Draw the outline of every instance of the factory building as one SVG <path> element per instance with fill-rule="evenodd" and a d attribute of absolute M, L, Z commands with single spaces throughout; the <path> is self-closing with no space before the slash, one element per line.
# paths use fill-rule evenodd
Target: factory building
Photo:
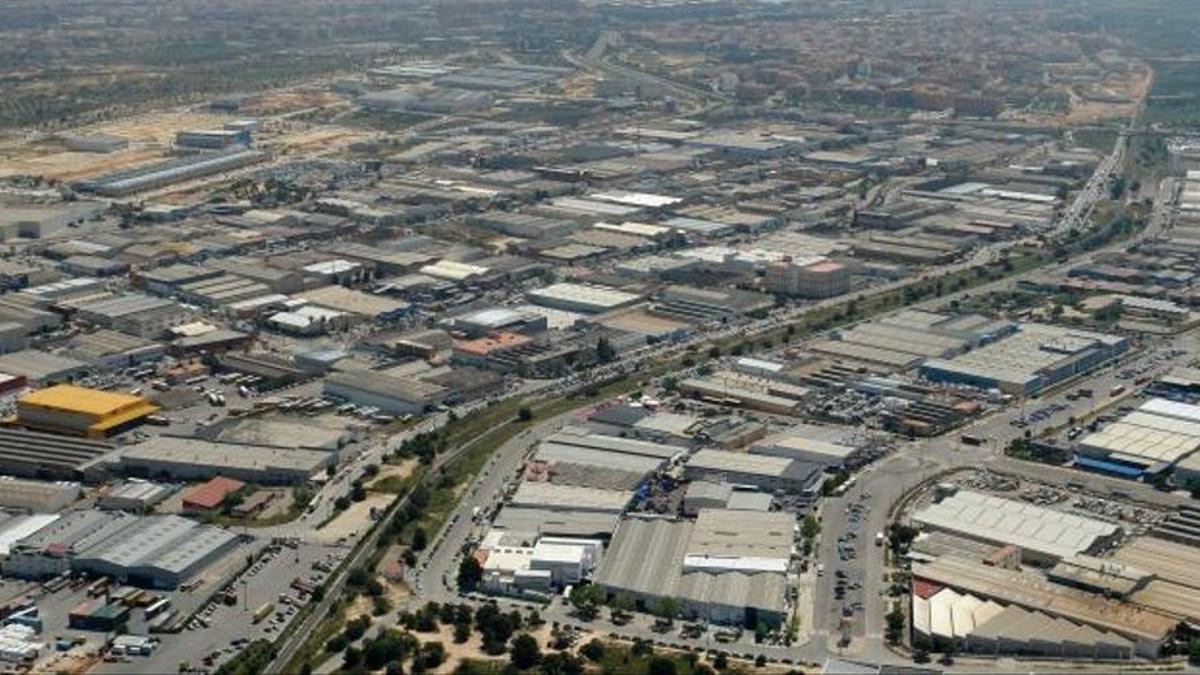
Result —
<path fill-rule="evenodd" d="M 69 385 L 57 385 L 36 391 L 17 400 L 17 414 L 15 424 L 23 427 L 95 439 L 114 435 L 142 422 L 160 408 L 142 397 L 101 391 Z"/>
<path fill-rule="evenodd" d="M 61 480 L 66 479 L 78 479 L 94 482 L 103 475 L 103 469 L 99 465 L 100 460 L 115 448 L 104 442 L 63 436 L 59 434 L 43 433 L 16 428 L 0 428 L 0 472 L 17 476 Z"/>
<path fill-rule="evenodd" d="M 350 373 L 334 372 L 324 379 L 323 390 L 325 395 L 345 400 L 358 405 L 374 407 L 392 414 L 419 414 L 434 406 L 442 404 L 449 392 L 443 387 L 409 378 L 394 377 L 380 372 L 366 371 Z"/>
<path fill-rule="evenodd" d="M 531 291 L 527 295 L 534 304 L 573 312 L 594 313 L 605 312 L 633 305 L 641 301 L 640 295 L 598 285 L 569 283 L 564 282 Z"/>
<path fill-rule="evenodd" d="M 305 483 L 337 460 L 337 453 L 315 450 L 201 440 L 193 438 L 170 436 L 159 436 L 122 449 L 118 461 L 120 469 L 127 475 L 144 478 L 186 481 L 207 480 L 216 476 L 223 476 L 250 483 L 291 485 Z"/>
<path fill-rule="evenodd" d="M 185 513 L 201 514 L 210 513 L 221 507 L 227 498 L 245 487 L 244 482 L 222 476 L 215 476 L 207 481 L 190 489 L 183 494 L 182 506 Z"/>
<path fill-rule="evenodd" d="M 212 129 L 210 130 L 184 130 L 176 133 L 175 144 L 180 147 L 213 150 L 225 150 L 239 145 L 248 146 L 251 140 L 251 134 L 249 130 L 243 129 Z"/>
<path fill-rule="evenodd" d="M 788 611 L 787 575 L 793 538 L 793 518 L 787 514 L 705 510 L 695 522 L 633 516 L 622 520 L 593 582 L 611 596 L 626 594 L 634 599 L 639 609 L 652 611 L 667 597 L 680 602 L 683 617 L 721 624 L 754 627 L 762 623 L 774 627 L 784 622 Z"/>
<path fill-rule="evenodd" d="M 144 513 L 149 511 L 157 504 L 175 492 L 176 488 L 171 485 L 136 479 L 130 479 L 113 486 L 108 489 L 96 498 L 96 506 L 101 509 L 108 510 L 124 511 L 132 513 Z"/>
<path fill-rule="evenodd" d="M 61 303 L 76 310 L 79 317 L 96 325 L 147 339 L 158 338 L 173 326 L 185 322 L 188 318 L 188 310 L 172 300 L 135 293 L 103 299 L 90 298 Z"/>
<path fill-rule="evenodd" d="M 236 535 L 223 529 L 205 525 L 177 516 L 128 517 L 128 525 L 106 539 L 88 547 L 75 555 L 71 565 L 73 571 L 114 578 L 121 583 L 154 588 L 172 589 L 194 576 L 231 551 L 239 543 Z"/>
<path fill-rule="evenodd" d="M 1189 458 L 1193 457 L 1200 448 L 1200 406 L 1163 399 L 1150 399 L 1129 414 L 1095 432 L 1087 434 L 1076 443 L 1076 464 L 1082 468 L 1136 479 L 1147 473 L 1158 473 L 1175 466 L 1178 481 L 1185 485 L 1191 475 Z"/>
<path fill-rule="evenodd" d="M 1035 564 L 1051 565 L 1063 559 L 1083 554 L 1093 554 L 1111 546 L 1123 533 L 1118 525 L 1026 503 L 965 490 L 960 491 L 912 514 L 912 522 L 924 530 L 946 532 L 962 538 L 998 546 L 1014 546 L 1020 549 L 1022 560 Z"/>
<path fill-rule="evenodd" d="M 57 512 L 76 501 L 81 493 L 80 483 L 65 481 L 49 482 L 16 478 L 9 476 L 0 476 L 0 507 L 25 510 L 41 513 L 50 513 Z"/>
<path fill-rule="evenodd" d="M 547 318 L 534 312 L 507 308 L 491 308 L 469 312 L 449 319 L 445 322 L 449 330 L 462 333 L 469 338 L 480 338 L 492 333 L 501 331 L 526 335 L 535 335 L 547 331 Z"/>
<path fill-rule="evenodd" d="M 777 294 L 804 298 L 821 299 L 839 296 L 849 292 L 851 277 L 849 268 L 844 265 L 827 260 L 806 264 L 789 261 L 767 265 L 764 281 L 766 290 Z"/>
<path fill-rule="evenodd" d="M 766 456 L 712 449 L 702 449 L 690 457 L 684 467 L 684 478 L 690 481 L 703 481 L 741 485 L 765 491 L 814 496 L 820 486 L 822 471 L 820 466 L 787 458 Z"/>
<path fill-rule="evenodd" d="M 553 510 L 561 509 L 571 511 L 592 511 L 604 513 L 622 513 L 633 499 L 633 492 L 626 490 L 615 490 L 574 485 L 563 485 L 546 482 L 522 481 L 508 503 L 517 507 Z"/>
<path fill-rule="evenodd" d="M 30 385 L 43 385 L 70 382 L 87 375 L 93 370 L 86 362 L 65 356 L 34 349 L 25 349 L 18 351 L 0 355 L 0 372 L 7 375 L 23 377 Z"/>
<path fill-rule="evenodd" d="M 729 405 L 776 414 L 787 415 L 797 414 L 810 394 L 810 389 L 800 386 L 732 371 L 721 371 L 707 376 L 687 379 L 677 385 L 681 393 L 703 399 Z"/>
<path fill-rule="evenodd" d="M 170 160 L 152 165 L 105 175 L 72 184 L 77 191 L 93 193 L 107 197 L 121 197 L 240 168 L 268 160 L 268 155 L 261 151 L 245 149 L 233 149 L 219 154 L 203 154 Z"/>
<path fill-rule="evenodd" d="M 1023 324 L 1015 334 L 951 359 L 934 358 L 927 361 L 920 367 L 920 375 L 932 382 L 968 385 L 983 389 L 995 389 L 1007 394 L 1029 396 L 1111 361 L 1128 351 L 1129 338 L 1041 324 Z"/>
<path fill-rule="evenodd" d="M 752 446 L 749 450 L 751 454 L 781 457 L 816 464 L 829 468 L 841 468 L 855 463 L 859 454 L 859 449 L 851 445 L 836 443 L 792 433 L 785 433 L 762 441 Z"/>
<path fill-rule="evenodd" d="M 770 310 L 774 305 L 774 299 L 769 295 L 754 292 L 728 288 L 716 289 L 708 289 L 679 285 L 671 285 L 656 296 L 652 309 L 654 313 L 678 318 L 692 322 L 718 322 Z"/>

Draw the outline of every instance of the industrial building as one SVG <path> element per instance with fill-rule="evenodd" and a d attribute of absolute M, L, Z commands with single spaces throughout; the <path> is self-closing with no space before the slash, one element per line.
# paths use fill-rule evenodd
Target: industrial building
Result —
<path fill-rule="evenodd" d="M 135 293 L 102 299 L 89 298 L 61 303 L 75 309 L 80 317 L 96 325 L 147 339 L 155 339 L 164 334 L 170 327 L 187 321 L 189 314 L 185 308 L 172 300 Z"/>
<path fill-rule="evenodd" d="M 1115 524 L 1027 503 L 960 489 L 955 494 L 915 512 L 912 516 L 913 524 L 925 530 L 946 532 L 965 539 L 1001 546 L 1011 545 L 1020 549 L 1022 560 L 1035 564 L 1052 565 L 1062 559 L 1084 554 L 1094 554 L 1114 544 L 1122 534 L 1122 528 Z"/>
<path fill-rule="evenodd" d="M 336 453 L 315 450 L 201 440 L 189 437 L 159 436 L 122 449 L 117 461 L 121 470 L 131 476 L 155 479 L 161 477 L 171 480 L 206 480 L 219 475 L 251 483 L 266 484 L 303 484 L 336 460 Z"/>
<path fill-rule="evenodd" d="M 205 525 L 178 516 L 165 515 L 161 516 L 126 516 L 127 526 L 76 553 L 70 565 L 73 571 L 114 578 L 122 583 L 153 588 L 174 589 L 231 551 L 238 543 L 238 536 L 223 529 Z"/>
<path fill-rule="evenodd" d="M 949 588 L 960 594 L 996 603 L 1007 609 L 1015 607 L 1025 611 L 1006 612 L 1007 619 L 987 610 L 981 615 L 968 617 L 965 604 L 960 609 L 959 623 L 969 650 L 995 654 L 1022 654 L 1063 657 L 1100 653 L 1126 659 L 1131 654 L 1145 658 L 1158 658 L 1162 647 L 1179 622 L 1163 613 L 1129 602 L 1117 601 L 1103 595 L 1055 583 L 1042 575 L 951 555 L 944 555 L 931 562 L 913 564 L 912 573 L 917 594 L 932 598 L 937 588 Z M 934 634 L 954 632 L 954 597 L 948 595 L 950 616 L 940 601 L 929 607 L 929 622 L 924 624 L 924 608 L 920 602 L 914 603 L 915 619 Z M 1100 633 L 1071 631 L 1071 625 L 1088 627 Z M 1037 636 L 1028 630 L 1030 626 L 1041 627 L 1044 632 Z M 966 630 L 970 622 L 983 619 L 976 629 Z"/>
<path fill-rule="evenodd" d="M 561 509 L 571 511 L 593 511 L 605 513 L 622 513 L 633 498 L 633 492 L 626 490 L 617 490 L 571 485 L 563 485 L 546 482 L 523 481 L 511 497 L 509 504 L 518 507 L 554 510 Z"/>
<path fill-rule="evenodd" d="M 830 468 L 841 468 L 855 463 L 860 449 L 854 446 L 814 438 L 796 433 L 787 432 L 758 442 L 749 449 L 750 454 L 775 456 L 817 464 Z"/>
<path fill-rule="evenodd" d="M 99 461 L 113 450 L 113 446 L 103 442 L 15 428 L 0 428 L 0 472 L 17 476 L 58 480 L 77 479 L 93 482 L 104 474 Z"/>
<path fill-rule="evenodd" d="M 42 385 L 71 382 L 90 373 L 92 368 L 88 363 L 72 358 L 35 349 L 25 349 L 0 355 L 0 373 L 24 377 L 29 384 Z"/>
<path fill-rule="evenodd" d="M 245 149 L 236 149 L 216 154 L 203 154 L 175 159 L 126 171 L 122 171 L 74 183 L 74 189 L 110 197 L 121 197 L 248 166 L 268 159 L 268 155 L 261 151 Z"/>
<path fill-rule="evenodd" d="M 43 481 L 15 478 L 11 476 L 0 476 L 0 508 L 21 509 L 41 513 L 50 513 L 57 512 L 79 499 L 81 492 L 80 483 L 68 481 Z"/>
<path fill-rule="evenodd" d="M 633 598 L 640 609 L 654 611 L 658 603 L 667 598 L 679 601 L 683 616 L 713 623 L 755 627 L 761 623 L 776 627 L 784 622 L 788 613 L 787 572 L 791 553 L 793 518 L 786 513 L 703 511 L 695 522 L 635 516 L 623 519 L 592 582 L 611 596 L 624 593 Z"/>
<path fill-rule="evenodd" d="M 225 150 L 237 145 L 246 146 L 250 144 L 251 137 L 249 130 L 219 129 L 178 130 L 175 137 L 175 145 L 182 147 L 213 150 Z"/>
<path fill-rule="evenodd" d="M 564 282 L 531 291 L 527 294 L 530 301 L 536 304 L 562 310 L 585 313 L 594 313 L 605 312 L 633 305 L 641 301 L 642 296 L 608 287 L 598 285 L 569 283 Z"/>
<path fill-rule="evenodd" d="M 707 376 L 686 379 L 678 384 L 678 389 L 681 393 L 717 403 L 775 414 L 788 415 L 797 414 L 810 395 L 810 390 L 801 386 L 733 371 L 720 371 Z"/>
<path fill-rule="evenodd" d="M 703 481 L 741 485 L 769 492 L 779 492 L 813 497 L 819 488 L 823 471 L 819 465 L 790 459 L 713 449 L 701 449 L 689 458 L 684 466 L 684 478 L 690 481 Z"/>
<path fill-rule="evenodd" d="M 671 285 L 655 296 L 652 311 L 656 314 L 679 318 L 691 322 L 717 322 L 767 311 L 774 307 L 775 301 L 770 295 L 731 288 L 723 288 L 711 289 L 680 285 Z"/>
<path fill-rule="evenodd" d="M 763 286 L 771 293 L 804 298 L 819 299 L 834 297 L 848 293 L 850 289 L 851 275 L 848 267 L 829 259 L 809 263 L 790 261 L 767 265 Z"/>
<path fill-rule="evenodd" d="M 518 536 L 532 540 L 542 535 L 549 536 L 575 537 L 608 539 L 616 528 L 620 518 L 620 513 L 610 512 L 523 507 L 512 505 L 504 505 L 492 523 L 494 528 L 501 529 Z"/>
<path fill-rule="evenodd" d="M 149 416 L 158 411 L 159 407 L 142 397 L 108 392 L 69 385 L 55 385 L 32 393 L 18 399 L 15 424 L 23 427 L 95 439 L 114 435 L 143 422 Z"/>
<path fill-rule="evenodd" d="M 1029 396 L 1117 358 L 1128 350 L 1129 338 L 1042 324 L 1023 324 L 1015 334 L 951 359 L 934 358 L 927 361 L 920 368 L 921 376 L 932 382 L 969 385 L 983 389 L 995 389 L 1007 394 Z"/>
<path fill-rule="evenodd" d="M 325 395 L 339 398 L 355 404 L 374 407 L 392 414 L 421 414 L 431 407 L 443 403 L 449 392 L 444 387 L 410 378 L 402 378 L 371 371 L 348 373 L 335 372 L 328 375 L 324 381 L 323 390 Z"/>
<path fill-rule="evenodd" d="M 176 486 L 137 479 L 129 479 L 112 486 L 96 497 L 96 505 L 99 509 L 125 511 L 135 513 L 145 513 L 176 491 Z"/>
<path fill-rule="evenodd" d="M 1182 471 L 1177 471 L 1177 479 L 1184 482 L 1191 477 L 1190 468 L 1180 464 L 1200 450 L 1200 406 L 1163 399 L 1151 399 L 1117 421 L 1084 436 L 1076 443 L 1076 464 L 1082 468 L 1136 479 L 1147 473 L 1159 473 L 1171 467 L 1183 466 Z"/>

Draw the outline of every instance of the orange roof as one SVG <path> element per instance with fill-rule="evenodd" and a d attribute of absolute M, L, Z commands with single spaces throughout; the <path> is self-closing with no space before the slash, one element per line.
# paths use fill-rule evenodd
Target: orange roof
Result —
<path fill-rule="evenodd" d="M 833 261 L 824 261 L 813 264 L 806 269 L 811 272 L 822 273 L 826 273 L 839 271 L 844 267 L 840 264 Z"/>
<path fill-rule="evenodd" d="M 217 476 L 204 483 L 193 488 L 184 496 L 183 501 L 184 506 L 197 509 L 214 509 L 221 505 L 227 495 L 242 488 L 246 484 L 237 480 L 221 476 Z"/>
<path fill-rule="evenodd" d="M 527 336 L 510 332 L 498 332 L 486 337 L 470 340 L 455 341 L 454 348 L 458 351 L 468 354 L 480 356 L 485 356 L 497 350 L 521 346 L 531 343 L 532 339 Z"/>

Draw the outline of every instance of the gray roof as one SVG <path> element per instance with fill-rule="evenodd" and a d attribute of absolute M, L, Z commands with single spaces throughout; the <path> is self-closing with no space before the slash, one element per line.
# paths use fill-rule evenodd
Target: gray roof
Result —
<path fill-rule="evenodd" d="M 127 526 L 112 536 L 82 552 L 76 559 L 134 571 L 160 571 L 177 574 L 185 572 L 200 560 L 234 541 L 237 536 L 225 530 L 205 525 L 174 515 L 146 517 L 129 517 Z"/>
<path fill-rule="evenodd" d="M 775 572 L 750 573 L 731 571 L 712 572 L 702 571 L 683 573 L 683 560 L 691 541 L 694 523 L 656 518 L 630 518 L 623 520 L 596 574 L 595 583 L 612 590 L 659 598 L 676 598 L 687 604 L 748 608 L 782 615 L 786 608 L 786 575 Z"/>
<path fill-rule="evenodd" d="M 335 372 L 326 377 L 326 384 L 367 392 L 381 396 L 409 402 L 422 402 L 431 401 L 447 393 L 444 387 L 410 378 L 401 378 L 371 371 L 361 371 L 352 373 Z"/>
<path fill-rule="evenodd" d="M 539 534 L 549 536 L 576 536 L 580 537 L 607 536 L 616 529 L 619 519 L 619 514 L 590 511 L 555 510 L 507 505 L 500 512 L 494 522 L 494 527 L 517 533 Z"/>

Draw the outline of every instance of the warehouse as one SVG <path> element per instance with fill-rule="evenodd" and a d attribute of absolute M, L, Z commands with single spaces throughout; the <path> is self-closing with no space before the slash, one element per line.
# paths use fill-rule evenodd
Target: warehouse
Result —
<path fill-rule="evenodd" d="M 93 483 L 102 473 L 97 465 L 98 460 L 113 451 L 113 446 L 102 442 L 14 428 L 0 428 L 0 472 L 19 476 L 54 479 L 83 479 Z"/>
<path fill-rule="evenodd" d="M 272 295 L 271 288 L 260 281 L 236 275 L 221 273 L 220 276 L 198 279 L 179 284 L 175 290 L 182 301 L 204 307 L 229 307 L 248 300 Z"/>
<path fill-rule="evenodd" d="M 633 499 L 633 493 L 626 490 L 615 490 L 569 485 L 561 485 L 544 482 L 522 481 L 509 502 L 512 506 L 538 509 L 578 511 L 591 511 L 605 513 L 621 513 Z"/>
<path fill-rule="evenodd" d="M 528 335 L 535 335 L 545 332 L 548 326 L 546 317 L 529 311 L 503 307 L 499 307 L 472 311 L 446 320 L 449 329 L 462 333 L 470 338 L 479 338 L 498 331 Z"/>
<path fill-rule="evenodd" d="M 101 438 L 119 433 L 142 422 L 149 416 L 158 411 L 159 407 L 142 397 L 107 392 L 69 385 L 57 385 L 31 393 L 17 400 L 16 424 L 25 427 L 90 438 Z"/>
<path fill-rule="evenodd" d="M 355 404 L 373 407 L 395 414 L 419 414 L 444 402 L 449 393 L 444 387 L 410 378 L 395 377 L 372 371 L 361 371 L 350 373 L 335 372 L 327 376 L 324 382 L 323 391 L 325 395 L 345 400 Z"/>
<path fill-rule="evenodd" d="M 62 303 L 75 309 L 80 317 L 96 325 L 148 339 L 158 338 L 173 326 L 185 322 L 189 316 L 187 310 L 172 300 L 134 293 L 99 300 L 84 299 Z"/>
<path fill-rule="evenodd" d="M 593 511 L 535 508 L 506 505 L 500 510 L 493 523 L 495 528 L 504 530 L 515 535 L 534 540 L 539 536 L 553 536 L 599 538 L 607 540 L 616 528 L 620 517 L 619 513 Z"/>
<path fill-rule="evenodd" d="M 163 515 L 159 516 L 129 517 L 128 525 L 111 536 L 77 553 L 72 563 L 72 571 L 111 577 L 122 583 L 153 588 L 173 589 L 203 570 L 237 546 L 239 537 L 223 529 L 200 524 L 178 516 Z"/>
<path fill-rule="evenodd" d="M 684 394 L 723 404 L 782 415 L 793 415 L 798 413 L 809 396 L 810 391 L 804 387 L 730 371 L 722 371 L 703 377 L 686 379 L 678 384 L 679 391 Z"/>
<path fill-rule="evenodd" d="M 67 481 L 49 482 L 16 478 L 9 476 L 0 476 L 0 507 L 25 510 L 42 513 L 58 512 L 78 499 L 81 493 L 81 487 L 79 483 Z"/>
<path fill-rule="evenodd" d="M 949 360 L 937 358 L 925 362 L 920 369 L 921 376 L 932 382 L 969 385 L 983 389 L 997 389 L 1004 393 L 1023 396 L 1032 396 L 1047 388 L 1113 360 L 1128 350 L 1129 338 L 1041 324 L 1023 324 L 1017 333 Z"/>
<path fill-rule="evenodd" d="M 11 515 L 0 511 L 0 558 L 8 556 L 14 547 L 23 539 L 58 521 L 62 517 L 58 514 L 49 514 Z"/>
<path fill-rule="evenodd" d="M 1122 636 L 1012 605 L 1006 606 L 947 588 L 937 587 L 932 596 L 913 595 L 912 626 L 917 635 L 954 643 L 958 650 L 978 654 L 1081 658 L 1126 659 L 1132 656 L 1133 643 Z"/>
<path fill-rule="evenodd" d="M 245 487 L 244 482 L 218 475 L 199 485 L 192 487 L 182 495 L 182 508 L 184 513 L 201 514 L 210 513 L 221 507 L 227 498 Z"/>
<path fill-rule="evenodd" d="M 499 211 L 492 211 L 468 217 L 467 222 L 472 225 L 489 229 L 500 233 L 523 238 L 555 238 L 565 236 L 579 227 L 578 223 L 567 219 L 542 217 L 529 214 Z"/>
<path fill-rule="evenodd" d="M 634 599 L 640 609 L 653 611 L 662 600 L 670 598 L 679 602 L 684 616 L 714 623 L 753 627 L 763 624 L 776 627 L 784 622 L 788 611 L 786 573 L 760 570 L 756 564 L 740 570 L 728 560 L 713 568 L 688 569 L 686 563 L 691 551 L 706 551 L 706 527 L 695 522 L 641 517 L 630 517 L 622 520 L 606 555 L 598 569 L 593 583 L 610 595 L 627 594 Z M 753 541 L 738 541 L 738 559 L 752 560 L 765 552 L 764 561 L 778 561 L 776 549 L 768 544 L 761 548 Z M 741 513 L 737 522 L 745 532 L 761 532 L 756 519 L 767 514 Z M 785 530 L 789 545 L 791 540 L 791 523 Z"/>
<path fill-rule="evenodd" d="M 1200 449 L 1200 406 L 1159 399 L 1151 399 L 1119 420 L 1081 438 L 1076 445 L 1077 463 L 1084 468 L 1135 477 L 1147 472 L 1156 473 L 1176 465 Z M 1187 475 L 1180 475 L 1179 480 L 1186 480 Z"/>
<path fill-rule="evenodd" d="M 71 338 L 68 347 L 69 353 L 74 357 L 103 368 L 120 369 L 144 363 L 156 362 L 162 359 L 165 354 L 165 346 L 159 343 L 108 329 L 99 329 L 90 333 L 82 333 Z"/>
<path fill-rule="evenodd" d="M 654 313 L 668 315 L 695 322 L 723 321 L 762 312 L 769 311 L 774 305 L 774 300 L 770 295 L 730 288 L 724 289 L 704 289 L 690 286 L 674 285 L 668 287 L 656 296 L 653 308 Z"/>
<path fill-rule="evenodd" d="M 1013 545 L 1021 550 L 1023 560 L 1031 563 L 1051 565 L 1062 559 L 1084 554 L 1094 554 L 1114 544 L 1123 532 L 1118 525 L 1026 503 L 961 489 L 953 495 L 912 514 L 912 523 L 926 530 L 947 532 L 965 539 L 984 542 L 998 546 Z"/>
<path fill-rule="evenodd" d="M 143 478 L 192 481 L 208 479 L 220 475 L 250 483 L 267 484 L 303 484 L 337 460 L 336 453 L 316 450 L 212 441 L 174 436 L 159 436 L 122 449 L 118 460 L 121 470 L 128 475 Z"/>
<path fill-rule="evenodd" d="M 27 349 L 0 355 L 0 373 L 24 377 L 31 385 L 43 385 L 73 381 L 89 374 L 92 369 L 87 363 L 71 358 L 34 349 Z"/>
<path fill-rule="evenodd" d="M 795 460 L 712 449 L 702 449 L 690 457 L 685 465 L 684 478 L 689 481 L 704 481 L 748 486 L 765 491 L 814 496 L 820 486 L 822 471 L 820 466 Z"/>
<path fill-rule="evenodd" d="M 526 295 L 535 304 L 568 311 L 587 313 L 605 312 L 633 305 L 642 300 L 640 295 L 598 285 L 569 283 L 564 282 L 531 291 Z"/>
<path fill-rule="evenodd" d="M 300 299 L 318 306 L 354 314 L 376 322 L 394 322 L 406 316 L 413 310 L 408 303 L 392 299 L 382 295 L 370 294 L 336 285 L 331 285 L 304 292 Z"/>
<path fill-rule="evenodd" d="M 945 555 L 930 563 L 914 563 L 912 569 L 913 581 L 951 588 L 958 592 L 1059 619 L 1125 638 L 1133 643 L 1132 653 L 1145 658 L 1158 658 L 1163 645 L 1179 622 L 1159 612 L 1149 610 L 1127 602 L 1115 601 L 1104 596 L 1056 584 L 1041 576 L 993 565 L 986 565 L 977 560 Z M 1017 642 L 1026 643 L 1039 637 L 1019 633 L 1006 640 L 1009 631 L 1021 629 L 1020 620 L 988 627 L 993 621 L 987 621 L 982 628 L 990 628 L 981 635 L 968 637 L 986 638 L 985 642 L 975 647 L 971 651 L 1010 653 L 1019 651 Z M 1062 639 L 1056 639 L 1057 631 L 1046 631 L 1044 638 L 1061 644 Z M 1021 616 L 1031 621 L 1038 618 Z M 1048 651 L 1043 646 L 1037 652 Z"/>
<path fill-rule="evenodd" d="M 38 580 L 51 578 L 69 571 L 73 557 L 80 551 L 89 546 L 107 539 L 127 526 L 131 520 L 95 510 L 76 510 L 67 512 L 26 533 L 18 539 L 12 542 L 2 568 L 4 575 L 25 579 Z"/>
<path fill-rule="evenodd" d="M 147 292 L 164 296 L 172 295 L 177 292 L 181 286 L 195 282 L 214 279 L 222 276 L 226 273 L 221 270 L 185 264 L 175 264 L 136 272 L 133 279 L 143 287 Z"/>
<path fill-rule="evenodd" d="M 72 184 L 74 189 L 110 197 L 122 197 L 139 192 L 146 191 L 189 180 L 229 171 L 267 160 L 269 155 L 260 151 L 244 149 L 216 154 L 204 154 L 179 158 L 151 165 L 105 175 Z"/>
<path fill-rule="evenodd" d="M 814 438 L 794 433 L 784 433 L 751 446 L 749 452 L 753 454 L 775 456 L 817 464 L 829 468 L 841 468 L 855 463 L 859 453 L 856 447 Z"/>
<path fill-rule="evenodd" d="M 137 479 L 129 479 L 111 487 L 96 498 L 96 506 L 101 509 L 123 511 L 134 513 L 144 513 L 149 511 L 157 504 L 165 499 L 176 491 L 176 486 Z"/>

